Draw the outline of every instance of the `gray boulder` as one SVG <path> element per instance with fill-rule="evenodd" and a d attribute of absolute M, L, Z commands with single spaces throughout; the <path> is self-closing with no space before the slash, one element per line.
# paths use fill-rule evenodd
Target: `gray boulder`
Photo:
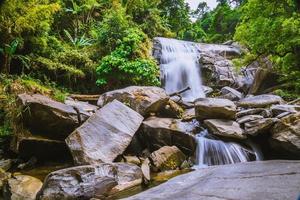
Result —
<path fill-rule="evenodd" d="M 244 135 L 244 131 L 240 128 L 240 126 L 237 122 L 229 120 L 215 119 L 212 119 L 208 120 L 204 120 L 204 124 L 208 129 L 210 133 L 218 136 L 230 138 L 239 139 L 245 139 L 246 137 L 246 135 Z"/>
<path fill-rule="evenodd" d="M 135 86 L 131 86 L 126 88 L 108 92 L 101 95 L 98 101 L 97 105 L 101 107 L 102 107 L 108 103 L 116 99 L 117 100 L 123 103 L 142 115 L 147 116 L 151 113 L 156 113 L 158 112 L 168 104 L 169 97 L 167 95 L 163 89 L 158 87 L 149 87 Z"/>
<path fill-rule="evenodd" d="M 282 161 L 278 160 L 276 161 L 252 162 L 210 167 L 185 174 L 172 179 L 163 184 L 131 197 L 130 197 L 125 200 L 149 200 L 154 199 L 161 200 L 165 199 L 180 200 L 184 199 L 193 200 L 216 200 L 223 199 L 240 200 L 269 199 L 280 200 L 284 199 L 289 200 L 296 200 L 299 196 L 300 174 L 300 161 Z"/>
<path fill-rule="evenodd" d="M 115 158 L 123 153 L 130 143 L 134 135 L 140 126 L 144 118 L 138 113 L 116 100 L 112 101 L 114 102 L 109 103 L 99 110 L 93 115 L 81 126 L 74 131 L 66 140 L 66 142 L 70 150 L 76 164 L 98 164 L 104 162 L 113 162 Z"/>
<path fill-rule="evenodd" d="M 195 131 L 195 124 L 192 122 L 183 122 L 178 119 L 164 118 L 150 117 L 143 122 L 142 129 L 142 133 L 141 138 L 151 151 L 157 150 L 165 146 L 177 146 L 180 150 L 189 155 L 193 155 L 196 148 L 196 141 L 192 133 Z"/>
<path fill-rule="evenodd" d="M 149 157 L 152 162 L 151 169 L 156 172 L 158 171 L 173 170 L 174 170 L 180 167 L 183 162 L 184 162 L 186 157 L 185 156 L 181 151 L 180 149 L 179 149 L 175 146 L 169 147 L 171 146 L 164 146 L 158 150 L 151 153 L 150 157 Z"/>
<path fill-rule="evenodd" d="M 206 119 L 234 119 L 237 111 L 236 109 L 236 105 L 231 101 L 226 99 L 208 98 L 200 98 L 202 99 L 197 99 L 195 103 L 195 107 L 196 117 L 201 120 Z"/>
<path fill-rule="evenodd" d="M 25 125 L 33 134 L 41 134 L 51 139 L 63 140 L 73 131 L 80 125 L 80 122 L 84 122 L 89 116 L 84 113 L 78 113 L 72 106 L 61 103 L 53 100 L 48 97 L 42 95 L 36 94 L 31 95 L 27 94 L 18 94 L 18 99 L 23 109 L 22 118 Z"/>
<path fill-rule="evenodd" d="M 282 151 L 293 154 L 298 155 L 298 158 L 300 158 L 300 113 L 296 113 L 283 118 L 277 123 L 276 123 L 272 129 L 272 137 L 270 138 L 270 142 L 273 149 L 280 151 Z"/>
<path fill-rule="evenodd" d="M 97 165 L 91 165 L 81 166 L 64 169 L 50 173 L 46 178 L 41 190 L 37 196 L 37 200 L 64 200 L 75 199 L 88 200 L 91 198 L 104 198 L 108 195 L 125 189 L 131 187 L 141 184 L 142 180 L 142 173 L 141 169 L 137 166 L 132 164 L 120 163 L 105 163 Z"/>
<path fill-rule="evenodd" d="M 267 95 L 261 95 L 249 97 L 243 99 L 238 102 L 238 106 L 246 108 L 262 108 L 270 106 L 274 104 L 280 104 L 284 102 L 282 98 L 276 95 L 269 95 L 265 94 Z"/>

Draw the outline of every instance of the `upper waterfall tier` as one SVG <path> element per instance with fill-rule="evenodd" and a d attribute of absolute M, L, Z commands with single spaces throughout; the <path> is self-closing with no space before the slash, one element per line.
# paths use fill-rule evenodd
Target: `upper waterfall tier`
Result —
<path fill-rule="evenodd" d="M 162 84 L 168 94 L 174 93 L 184 89 L 190 86 L 190 89 L 182 94 L 183 100 L 191 102 L 198 98 L 205 97 L 202 87 L 201 67 L 199 63 L 199 57 L 201 52 L 211 52 L 215 54 L 219 54 L 228 56 L 239 55 L 240 53 L 239 49 L 231 46 L 225 45 L 201 44 L 173 39 L 163 38 L 156 38 L 154 41 L 154 50 L 153 54 L 155 58 L 159 61 L 160 65 L 161 73 L 161 78 Z"/>

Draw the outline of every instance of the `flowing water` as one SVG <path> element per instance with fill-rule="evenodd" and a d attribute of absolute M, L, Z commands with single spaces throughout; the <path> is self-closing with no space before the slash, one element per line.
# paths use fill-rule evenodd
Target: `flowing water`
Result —
<path fill-rule="evenodd" d="M 162 48 L 160 60 L 161 76 L 162 83 L 165 89 L 168 94 L 175 93 L 190 86 L 190 90 L 182 94 L 183 101 L 191 102 L 198 98 L 205 97 L 202 87 L 201 72 L 201 67 L 198 62 L 201 49 L 201 45 L 197 45 L 194 43 L 176 40 L 175 39 L 159 38 Z M 241 162 L 246 162 L 251 160 L 251 156 L 259 157 L 257 153 L 250 151 L 236 143 L 223 141 L 216 138 L 211 135 L 205 130 L 196 136 L 197 142 L 198 143 L 196 155 L 196 166 L 201 167 L 205 166 L 231 164 Z M 206 45 L 206 50 L 212 47 L 212 45 Z M 225 48 L 224 45 L 218 48 Z"/>
<path fill-rule="evenodd" d="M 198 98 L 204 97 L 205 95 L 203 91 L 202 86 L 201 73 L 198 61 L 199 51 L 197 47 L 192 43 L 185 42 L 173 39 L 159 38 L 162 46 L 161 65 L 160 64 L 161 72 L 161 79 L 165 89 L 168 94 L 174 93 L 182 90 L 188 87 L 192 88 L 181 95 L 184 101 L 193 101 Z"/>
<path fill-rule="evenodd" d="M 207 129 L 196 136 L 198 147 L 197 145 L 196 158 L 196 166 L 201 167 L 203 167 L 215 165 L 220 165 L 231 164 L 250 161 L 250 157 L 252 153 L 248 150 L 244 148 L 240 145 L 236 143 L 230 142 L 225 142 L 217 139 L 210 135 L 209 135 Z"/>

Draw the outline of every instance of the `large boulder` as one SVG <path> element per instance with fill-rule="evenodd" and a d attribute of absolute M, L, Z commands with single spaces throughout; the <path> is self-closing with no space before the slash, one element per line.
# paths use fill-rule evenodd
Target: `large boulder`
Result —
<path fill-rule="evenodd" d="M 183 200 L 181 199 L 196 200 L 238 199 L 248 200 L 261 199 L 296 200 L 299 196 L 300 174 L 300 161 L 278 161 L 250 162 L 241 163 L 230 165 L 214 166 L 188 173 L 172 179 L 165 183 L 141 193 L 126 199 L 127 200 L 141 200 L 162 199 Z"/>
<path fill-rule="evenodd" d="M 4 187 L 4 193 L 3 191 L 4 197 L 5 199 L 18 200 L 35 200 L 37 194 L 41 188 L 43 184 L 39 179 L 30 176 L 24 175 L 18 175 L 8 179 L 8 180 Z"/>
<path fill-rule="evenodd" d="M 93 115 L 96 111 L 96 110 L 100 109 L 98 107 L 87 102 L 75 100 L 71 98 L 67 98 L 64 103 L 67 105 L 72 106 L 73 108 L 81 113 L 83 113 L 88 116 L 89 116 Z"/>
<path fill-rule="evenodd" d="M 277 123 L 276 123 L 272 129 L 272 137 L 270 138 L 270 142 L 273 149 L 280 151 L 285 151 L 283 152 L 291 153 L 297 155 L 299 159 L 300 157 L 300 113 L 296 113 L 283 118 Z"/>
<path fill-rule="evenodd" d="M 274 104 L 280 104 L 284 102 L 282 98 L 280 96 L 274 95 L 270 95 L 264 94 L 266 95 L 261 95 L 249 97 L 243 99 L 238 102 L 238 106 L 246 108 L 262 108 L 270 106 Z"/>
<path fill-rule="evenodd" d="M 178 119 L 164 118 L 150 117 L 143 122 L 142 129 L 141 139 L 148 147 L 152 151 L 158 150 L 162 147 L 167 146 L 177 146 L 180 150 L 189 155 L 193 155 L 197 145 L 193 133 L 195 129 L 195 125 L 194 122 L 183 122 Z"/>
<path fill-rule="evenodd" d="M 236 118 L 240 118 L 250 115 L 259 115 L 263 116 L 263 114 L 261 114 L 267 110 L 263 108 L 254 108 L 252 109 L 248 109 L 240 111 L 236 113 Z"/>
<path fill-rule="evenodd" d="M 180 167 L 182 163 L 183 163 L 185 159 L 185 155 L 182 153 L 180 149 L 179 149 L 175 146 L 169 147 L 171 146 L 167 146 L 163 147 L 158 150 L 151 153 L 150 157 L 149 157 L 152 162 L 152 170 L 158 172 L 156 171 L 174 170 Z"/>
<path fill-rule="evenodd" d="M 46 136 L 51 139 L 63 140 L 73 131 L 80 125 L 80 122 L 84 122 L 89 116 L 84 113 L 77 112 L 72 106 L 61 103 L 53 100 L 48 97 L 42 95 L 36 94 L 30 95 L 25 93 L 18 95 L 18 98 L 21 103 L 23 109 L 22 118 L 24 122 L 25 127 L 29 128 L 32 133 L 41 135 Z"/>
<path fill-rule="evenodd" d="M 93 115 L 81 126 L 74 131 L 66 140 L 66 142 L 72 154 L 74 160 L 76 164 L 96 164 L 104 162 L 113 162 L 117 156 L 122 154 L 126 149 L 130 143 L 134 135 L 140 126 L 144 118 L 138 113 L 116 100 L 112 101 L 114 102 L 109 103 L 99 110 Z"/>
<path fill-rule="evenodd" d="M 210 133 L 218 136 L 230 138 L 239 139 L 244 139 L 246 138 L 246 134 L 245 136 L 244 133 L 243 129 L 241 129 L 239 124 L 237 122 L 229 120 L 217 119 L 211 119 L 209 120 L 204 120 L 204 124 L 208 129 Z"/>
<path fill-rule="evenodd" d="M 195 107 L 196 117 L 201 120 L 206 119 L 234 119 L 237 111 L 236 109 L 236 105 L 231 101 L 226 99 L 208 98 L 199 98 L 201 99 L 197 99 L 195 103 Z"/>
<path fill-rule="evenodd" d="M 151 113 L 156 113 L 158 112 L 168 104 L 169 97 L 167 95 L 163 89 L 158 87 L 149 87 L 135 86 L 131 86 L 126 88 L 108 92 L 101 95 L 98 101 L 97 105 L 101 107 L 102 107 L 106 104 L 116 99 L 121 102 L 128 106 L 137 112 L 144 116 L 146 116 L 150 114 Z"/>
<path fill-rule="evenodd" d="M 41 190 L 37 196 L 37 200 L 64 200 L 75 199 L 88 200 L 92 198 L 101 198 L 101 199 L 110 194 L 116 192 L 141 184 L 142 180 L 142 173 L 141 169 L 137 166 L 132 164 L 120 163 L 104 163 L 97 165 L 90 165 L 74 167 L 60 170 L 50 173 L 46 178 L 44 182 L 43 186 Z"/>

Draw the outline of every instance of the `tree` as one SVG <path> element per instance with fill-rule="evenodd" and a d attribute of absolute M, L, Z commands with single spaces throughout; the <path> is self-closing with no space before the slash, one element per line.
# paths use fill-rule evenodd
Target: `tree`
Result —
<path fill-rule="evenodd" d="M 242 20 L 236 31 L 235 38 L 238 41 L 249 48 L 252 54 L 259 56 L 269 56 L 276 65 L 279 71 L 284 75 L 283 79 L 288 80 L 294 80 L 288 82 L 293 90 L 300 93 L 300 18 L 300 14 L 295 1 L 285 0 L 250 0 L 242 7 Z"/>
<path fill-rule="evenodd" d="M 51 25 L 53 21 L 53 16 L 60 8 L 59 4 L 55 3 L 51 3 L 47 0 L 40 1 L 36 0 L 21 1 L 17 0 L 11 0 L 2 2 L 0 9 L 0 42 L 2 50 L 2 60 L 4 60 L 3 64 L 0 66 L 2 70 L 7 73 L 10 73 L 10 68 L 11 60 L 16 52 L 18 47 L 28 51 L 30 46 L 41 43 L 45 43 L 43 36 L 47 35 L 50 30 Z"/>

